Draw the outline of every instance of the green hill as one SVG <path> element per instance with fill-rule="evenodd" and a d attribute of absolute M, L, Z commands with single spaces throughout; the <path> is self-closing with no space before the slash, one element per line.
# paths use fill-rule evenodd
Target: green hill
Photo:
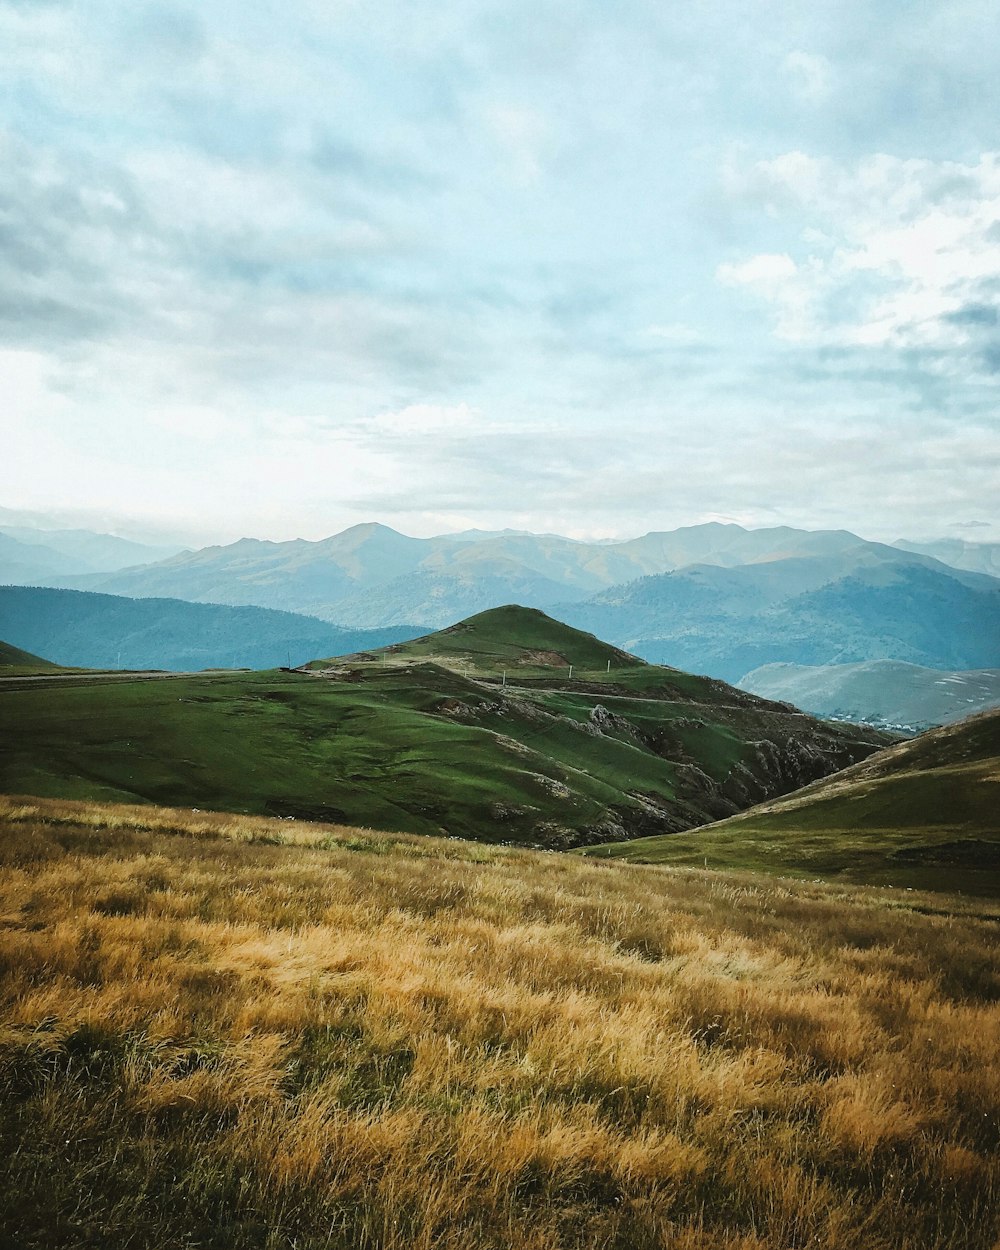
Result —
<path fill-rule="evenodd" d="M 992 710 L 888 748 L 855 765 L 777 801 L 767 802 L 731 818 L 680 836 L 644 838 L 622 847 L 593 848 L 595 854 L 625 857 L 636 862 L 761 869 L 788 874 L 929 889 L 949 890 L 1000 898 L 1000 807 L 997 792 L 1000 775 L 1000 711 Z"/>
<path fill-rule="evenodd" d="M 227 810 L 340 820 L 389 830 L 453 834 L 491 841 L 562 847 L 689 828 L 790 790 L 869 754 L 887 739 L 873 730 L 827 724 L 717 682 L 651 666 L 536 612 L 510 607 L 482 614 L 439 634 L 380 651 L 323 663 L 309 672 L 220 674 L 130 680 L 87 677 L 29 689 L 0 685 L 0 723 L 18 727 L 0 742 L 0 789 L 56 797 L 125 799 Z"/>
<path fill-rule="evenodd" d="M 574 666 L 576 672 L 599 676 L 609 671 L 609 664 L 619 673 L 624 668 L 649 670 L 645 662 L 584 632 L 557 621 L 538 610 L 517 605 L 506 605 L 479 613 L 442 630 L 388 647 L 383 654 L 395 661 L 428 660 L 448 666 L 456 665 L 464 671 L 470 669 L 495 676 L 508 667 L 520 676 L 548 674 Z"/>
<path fill-rule="evenodd" d="M 61 671 L 59 666 L 53 663 L 5 642 L 0 641 L 0 676 L 29 675 L 37 673 L 54 672 Z"/>

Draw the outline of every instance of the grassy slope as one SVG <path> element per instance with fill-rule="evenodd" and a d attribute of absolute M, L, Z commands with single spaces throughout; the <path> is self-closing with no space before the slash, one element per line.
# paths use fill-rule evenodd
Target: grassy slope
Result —
<path fill-rule="evenodd" d="M 480 845 L 255 818 L 17 799 L 0 801 L 0 1243 L 24 1250 L 178 1246 L 222 1250 L 549 1250 L 786 1250 L 794 1245 L 824 1250 L 991 1250 L 1000 1231 L 1000 989 L 995 960 L 997 911 L 925 896 L 622 865 Z"/>
<path fill-rule="evenodd" d="M 0 640 L 0 677 L 11 676 L 24 676 L 65 671 L 58 665 Z"/>
<path fill-rule="evenodd" d="M 522 674 L 573 665 L 579 670 L 600 674 L 610 662 L 613 668 L 647 666 L 626 652 L 602 642 L 590 634 L 569 627 L 537 610 L 516 605 L 509 605 L 477 614 L 446 629 L 390 648 L 388 654 L 396 658 L 415 659 L 433 658 L 440 663 L 449 659 L 495 674 L 508 664 Z"/>
<path fill-rule="evenodd" d="M 892 747 L 856 765 L 784 799 L 763 804 L 720 823 L 676 837 L 639 839 L 625 847 L 594 848 L 593 854 L 620 856 L 638 862 L 755 869 L 929 889 L 953 890 L 1000 898 L 1000 711 L 990 711 Z"/>
<path fill-rule="evenodd" d="M 763 738 L 780 743 L 810 734 L 842 764 L 871 749 L 862 731 L 829 729 L 713 682 L 646 666 L 584 635 L 580 655 L 622 657 L 617 681 L 571 683 L 556 663 L 557 682 L 539 677 L 546 643 L 577 646 L 576 634 L 533 612 L 539 627 L 520 632 L 533 661 L 518 687 L 498 688 L 465 675 L 467 650 L 452 652 L 453 668 L 420 661 L 428 643 L 395 649 L 391 662 L 338 662 L 323 676 L 292 673 L 219 674 L 130 682 L 83 679 L 27 689 L 0 685 L 0 717 L 17 730 L 0 739 L 0 785 L 9 790 L 55 796 L 172 802 L 207 808 L 349 820 L 374 827 L 558 846 L 700 823 L 750 802 L 745 786 L 775 785 L 754 744 Z M 485 639 L 474 629 L 482 664 L 500 642 L 488 632 L 496 620 L 487 613 Z M 614 714 L 596 733 L 590 716 L 598 702 Z"/>

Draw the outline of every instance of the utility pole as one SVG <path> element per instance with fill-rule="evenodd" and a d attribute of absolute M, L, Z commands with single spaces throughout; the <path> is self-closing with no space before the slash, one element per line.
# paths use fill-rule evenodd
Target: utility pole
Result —
<path fill-rule="evenodd" d="M 611 666 L 611 662 L 610 657 L 607 662 L 607 672 L 610 673 Z"/>
<path fill-rule="evenodd" d="M 573 672 L 573 666 L 574 665 L 570 664 L 569 669 L 569 680 L 572 680 Z"/>

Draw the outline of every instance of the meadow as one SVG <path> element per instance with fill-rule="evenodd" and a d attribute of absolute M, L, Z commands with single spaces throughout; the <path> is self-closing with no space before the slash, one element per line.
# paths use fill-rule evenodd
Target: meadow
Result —
<path fill-rule="evenodd" d="M 549 664 L 521 666 L 517 685 L 502 686 L 504 657 L 494 658 L 492 682 L 395 650 L 388 664 L 379 656 L 326 662 L 319 672 L 222 672 L 182 675 L 83 674 L 36 681 L 0 677 L 0 791 L 69 798 L 157 803 L 334 821 L 433 835 L 449 834 L 556 849 L 699 825 L 870 754 L 885 737 L 865 728 L 828 725 L 711 681 L 636 663 L 609 676 L 603 665 L 593 680 L 568 682 L 566 661 L 542 649 L 559 638 L 579 661 L 622 654 L 535 612 L 543 625 L 519 635 Z M 472 668 L 482 620 L 474 629 L 433 636 L 455 648 L 461 638 L 459 666 Z M 495 627 L 511 614 L 486 613 L 485 646 L 495 646 Z"/>
<path fill-rule="evenodd" d="M 681 868 L 645 867 L 461 841 L 249 816 L 11 797 L 0 803 L 0 1243 L 30 1250 L 87 1247 L 511 1250 L 790 1250 L 995 1250 L 1000 1236 L 1000 971 L 996 959 L 1000 904 L 934 895 Z"/>

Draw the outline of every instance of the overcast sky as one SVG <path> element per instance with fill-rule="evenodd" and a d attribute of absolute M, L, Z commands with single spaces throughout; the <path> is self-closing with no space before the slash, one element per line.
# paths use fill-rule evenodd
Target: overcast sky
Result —
<path fill-rule="evenodd" d="M 413 534 L 500 525 L 589 536 L 625 536 L 712 519 L 850 529 L 873 538 L 952 536 L 1000 540 L 1000 72 L 1000 6 L 990 2 L 615 1 L 220 0 L 192 6 L 111 0 L 0 2 L 0 503 L 135 532 L 140 524 L 194 539 L 321 537 L 358 521 L 379 520 Z"/>

